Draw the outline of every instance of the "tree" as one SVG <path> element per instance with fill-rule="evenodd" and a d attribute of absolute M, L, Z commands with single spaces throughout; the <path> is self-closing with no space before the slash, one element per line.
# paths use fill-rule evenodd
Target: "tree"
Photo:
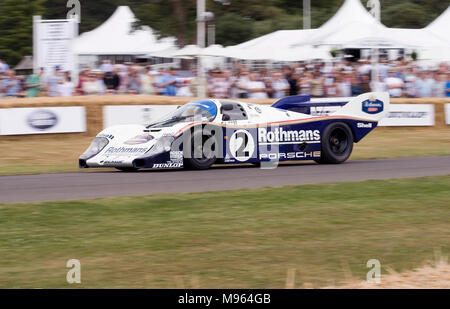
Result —
<path fill-rule="evenodd" d="M 252 38 L 252 21 L 235 13 L 227 13 L 217 18 L 216 25 L 216 43 L 226 46 L 236 44 L 236 42 L 242 42 L 248 40 Z"/>
<path fill-rule="evenodd" d="M 394 28 L 421 28 L 427 25 L 426 11 L 425 13 L 424 8 L 419 5 L 409 2 L 404 2 L 389 7 L 383 12 L 386 14 L 382 14 L 382 21 L 387 25 Z"/>
<path fill-rule="evenodd" d="M 33 15 L 41 15 L 43 11 L 43 0 L 0 0 L 0 57 L 6 60 L 10 65 L 14 66 L 26 55 L 31 55 L 32 51 Z"/>

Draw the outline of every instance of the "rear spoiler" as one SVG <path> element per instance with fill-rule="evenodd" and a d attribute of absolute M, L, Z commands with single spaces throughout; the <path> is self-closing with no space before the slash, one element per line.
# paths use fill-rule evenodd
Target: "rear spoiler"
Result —
<path fill-rule="evenodd" d="M 389 110 L 390 100 L 389 93 L 385 92 L 370 92 L 351 98 L 342 98 L 330 99 L 332 98 L 315 99 L 311 100 L 309 96 L 305 95 L 301 95 L 282 98 L 272 105 L 273 107 L 284 110 L 319 116 L 323 115 L 344 116 L 358 117 L 367 119 L 373 121 L 378 121 L 385 117 Z"/>
<path fill-rule="evenodd" d="M 321 111 L 330 111 L 325 107 L 341 107 L 347 104 L 352 98 L 348 98 L 328 99 L 327 98 L 321 99 L 315 99 L 311 100 L 310 96 L 306 95 L 297 95 L 283 98 L 274 103 L 272 107 L 284 110 L 306 114 L 311 114 L 321 113 Z M 321 109 L 315 109 L 318 107 L 324 107 Z M 311 108 L 315 108 L 313 113 Z"/>

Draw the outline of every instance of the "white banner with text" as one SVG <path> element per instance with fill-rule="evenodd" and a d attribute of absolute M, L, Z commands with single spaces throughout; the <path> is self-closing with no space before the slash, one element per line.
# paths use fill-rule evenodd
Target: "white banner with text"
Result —
<path fill-rule="evenodd" d="M 56 107 L 34 108 L 10 108 L 0 109 L 0 135 L 16 135 L 39 134 L 62 133 L 71 133 L 86 132 L 86 114 L 85 107 L 80 107 Z"/>

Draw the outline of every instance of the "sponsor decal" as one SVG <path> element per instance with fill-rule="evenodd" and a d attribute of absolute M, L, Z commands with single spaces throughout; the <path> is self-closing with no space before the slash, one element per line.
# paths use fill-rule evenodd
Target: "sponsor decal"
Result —
<path fill-rule="evenodd" d="M 357 123 L 357 128 L 372 128 L 373 126 L 373 124 L 371 123 Z"/>
<path fill-rule="evenodd" d="M 119 160 L 107 160 L 105 161 L 101 161 L 98 163 L 103 164 L 123 164 L 123 161 Z"/>
<path fill-rule="evenodd" d="M 170 154 L 170 161 L 175 162 L 182 162 L 183 160 L 183 151 L 171 151 Z"/>
<path fill-rule="evenodd" d="M 146 152 L 149 149 L 145 147 L 110 147 L 106 150 L 105 154 L 119 154 L 128 155 L 126 154 L 133 155 L 142 154 Z"/>
<path fill-rule="evenodd" d="M 281 127 L 278 127 L 272 130 L 271 131 L 264 127 L 258 129 L 258 139 L 260 144 L 284 143 L 299 142 L 320 142 L 321 138 L 320 131 L 318 130 L 285 130 Z"/>
<path fill-rule="evenodd" d="M 145 133 L 136 136 L 130 139 L 123 143 L 129 145 L 133 145 L 144 144 L 154 139 L 155 138 L 151 135 L 147 133 Z"/>
<path fill-rule="evenodd" d="M 377 114 L 383 111 L 384 109 L 384 104 L 382 101 L 378 100 L 373 97 L 371 97 L 371 98 L 362 102 L 362 111 L 369 114 Z"/>
<path fill-rule="evenodd" d="M 114 139 L 114 136 L 110 134 L 98 134 L 97 137 L 106 138 L 112 140 Z"/>
<path fill-rule="evenodd" d="M 39 130 L 43 130 L 41 131 L 47 130 L 55 126 L 58 122 L 58 118 L 56 114 L 51 111 L 47 110 L 37 110 L 29 115 L 27 119 L 27 122 L 30 127 Z"/>
<path fill-rule="evenodd" d="M 260 154 L 260 158 L 261 160 L 266 159 L 275 160 L 286 159 L 284 160 L 295 159 L 320 158 L 321 156 L 321 152 L 319 151 L 316 151 L 312 152 L 298 152 L 278 153 L 264 153 Z"/>
<path fill-rule="evenodd" d="M 154 163 L 153 168 L 179 168 L 183 167 L 183 163 L 177 163 L 170 162 L 170 163 L 155 164 Z"/>
<path fill-rule="evenodd" d="M 255 106 L 255 108 L 254 108 L 256 112 L 258 112 L 260 115 L 262 113 L 261 109 L 259 108 L 261 107 Z"/>

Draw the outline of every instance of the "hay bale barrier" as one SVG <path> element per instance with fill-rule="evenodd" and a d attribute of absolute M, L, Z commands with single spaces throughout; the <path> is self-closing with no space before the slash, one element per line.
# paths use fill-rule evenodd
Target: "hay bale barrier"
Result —
<path fill-rule="evenodd" d="M 63 97 L 18 98 L 4 99 L 0 100 L 0 108 L 37 107 L 52 107 L 75 106 L 82 106 L 86 107 L 87 129 L 87 133 L 72 133 L 75 134 L 84 134 L 90 136 L 94 136 L 103 129 L 103 106 L 110 105 L 181 105 L 199 98 L 185 97 L 173 97 L 145 95 L 103 95 L 101 96 L 85 96 Z M 444 105 L 450 102 L 448 98 L 395 98 L 390 100 L 392 104 L 434 104 L 435 108 L 435 126 L 427 128 L 432 129 L 438 129 L 446 127 L 445 118 Z M 254 100 L 243 99 L 239 101 L 261 104 L 273 104 L 275 99 Z M 394 130 L 397 128 L 388 128 Z M 5 137 L 0 136 L 0 139 Z"/>

